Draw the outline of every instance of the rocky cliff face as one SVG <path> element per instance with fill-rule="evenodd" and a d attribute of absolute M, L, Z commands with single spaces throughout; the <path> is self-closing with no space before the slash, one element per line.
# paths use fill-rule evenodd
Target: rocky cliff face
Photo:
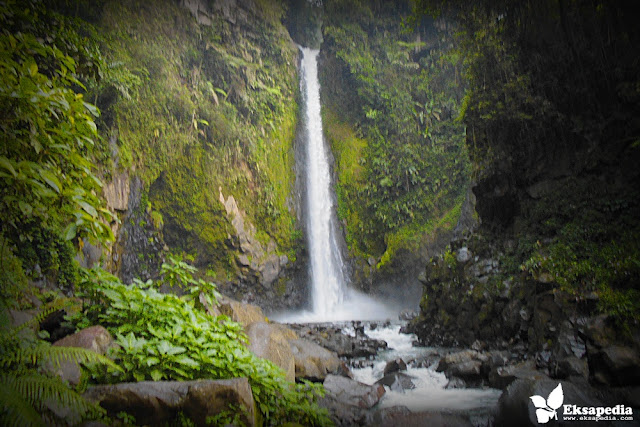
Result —
<path fill-rule="evenodd" d="M 632 22 L 621 21 L 616 33 L 606 40 L 612 51 L 593 53 L 586 41 L 600 37 L 581 25 L 588 20 L 595 29 L 620 10 L 607 9 L 596 19 L 577 7 L 562 12 L 575 18 L 571 41 L 550 39 L 551 29 L 567 24 L 547 19 L 534 30 L 511 27 L 498 37 L 508 38 L 511 31 L 520 32 L 518 41 L 506 40 L 518 54 L 491 67 L 474 62 L 469 73 L 471 79 L 467 112 L 467 143 L 474 161 L 474 191 L 481 227 L 473 237 L 454 241 L 446 252 L 431 260 L 424 275 L 420 317 L 411 326 L 425 343 L 469 346 L 477 340 L 489 346 L 507 348 L 535 357 L 537 366 L 558 376 L 558 365 L 588 364 L 590 380 L 607 385 L 638 384 L 635 374 L 621 375 L 636 360 L 640 347 L 638 299 L 639 280 L 638 247 L 640 208 L 638 201 L 640 151 L 636 142 L 639 126 L 633 116 L 638 109 L 637 94 L 607 91 L 608 84 L 627 88 L 633 66 L 628 53 Z M 517 94 L 509 93 L 504 82 L 497 71 L 508 69 L 508 73 L 526 75 L 530 86 L 517 86 Z M 609 66 L 619 71 L 615 77 L 604 69 L 592 67 L 601 54 L 609 55 Z M 490 42 L 475 39 L 479 59 L 492 49 Z M 548 55 L 549 45 L 555 53 L 565 52 L 569 60 L 561 63 Z M 533 21 L 542 18 L 523 7 L 520 13 Z M 529 93 L 527 100 L 509 99 Z M 511 109 L 502 110 L 505 98 Z M 533 67 L 533 58 L 544 58 Z M 495 83 L 483 86 L 482 78 Z"/>
<path fill-rule="evenodd" d="M 298 105 L 298 51 L 283 24 L 284 10 L 279 2 L 243 0 L 160 2 L 142 8 L 116 0 L 104 3 L 94 25 L 110 38 L 101 47 L 130 80 L 117 90 L 103 89 L 96 95 L 104 120 L 98 128 L 108 135 L 111 163 L 102 164 L 106 176 L 103 194 L 109 208 L 120 220 L 111 225 L 117 240 L 112 248 L 103 248 L 103 264 L 128 283 L 135 278 L 155 278 L 168 252 L 185 256 L 216 281 L 221 289 L 237 298 L 253 301 L 271 309 L 301 305 L 305 288 L 296 279 L 300 266 L 295 261 L 302 252 L 295 193 L 294 144 Z M 100 249 L 86 245 L 85 265 L 100 261 Z"/>

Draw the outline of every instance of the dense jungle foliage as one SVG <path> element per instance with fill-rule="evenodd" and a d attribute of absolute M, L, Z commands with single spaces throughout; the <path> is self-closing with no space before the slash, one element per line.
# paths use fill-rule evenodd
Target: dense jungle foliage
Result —
<path fill-rule="evenodd" d="M 503 264 L 507 273 L 515 275 L 521 270 L 575 296 L 578 301 L 597 300 L 599 309 L 626 323 L 640 319 L 640 199 L 637 163 L 640 158 L 640 87 L 637 48 L 640 32 L 632 16 L 633 2 L 544 1 L 532 3 L 511 1 L 447 2 L 423 0 L 415 4 L 414 26 L 425 13 L 449 20 L 457 26 L 456 46 L 464 61 L 464 78 L 468 83 L 460 118 L 467 127 L 467 145 L 474 165 L 473 178 L 477 183 L 478 211 L 485 234 L 491 240 L 516 238 L 517 246 L 507 249 Z"/>
<path fill-rule="evenodd" d="M 117 214 L 106 208 L 101 192 L 104 183 L 123 170 L 134 171 L 143 183 L 143 197 L 159 228 L 173 224 L 183 233 L 174 250 L 205 258 L 207 266 L 230 268 L 221 247 L 229 223 L 219 219 L 218 187 L 245 203 L 249 215 L 286 250 L 292 249 L 297 235 L 288 199 L 292 189 L 292 144 L 296 118 L 295 51 L 278 25 L 283 11 L 277 3 L 258 2 L 259 11 L 265 18 L 251 43 L 235 34 L 222 22 L 207 28 L 199 27 L 171 1 L 161 5 L 141 2 L 74 2 L 59 4 L 35 1 L 0 3 L 0 103 L 2 139 L 0 150 L 0 199 L 1 307 L 0 356 L 1 375 L 0 418 L 5 425 L 37 425 L 105 418 L 104 411 L 86 402 L 48 368 L 69 360 L 81 363 L 98 362 L 109 371 L 96 370 L 91 381 L 249 377 L 262 422 L 276 425 L 292 419 L 312 424 L 328 424 L 328 417 L 314 403 L 322 387 L 288 384 L 281 369 L 249 352 L 241 326 L 223 317 L 210 317 L 198 303 L 203 299 L 211 306 L 215 305 L 215 284 L 194 277 L 196 269 L 177 259 L 162 269 L 162 282 L 183 287 L 186 296 L 165 295 L 150 288 L 153 283 L 136 281 L 127 287 L 110 274 L 80 267 L 76 255 L 86 243 L 109 247 L 120 221 Z M 76 313 L 66 327 L 84 327 L 97 320 L 108 325 L 121 343 L 120 354 L 112 354 L 117 364 L 92 352 L 50 346 L 46 331 L 37 332 L 43 319 L 62 308 Z M 43 303 L 51 303 L 32 320 L 18 327 L 10 327 L 10 309 L 38 308 Z M 274 63 L 253 64 L 253 57 L 263 49 L 273 50 Z M 194 252 L 191 238 L 198 240 L 213 258 Z M 160 178 L 171 190 L 149 192 L 150 186 Z M 234 420 L 230 412 L 214 422 L 221 423 Z M 146 321 L 149 314 L 160 323 L 147 325 Z M 263 90 L 250 92 L 244 81 Z M 60 408 L 70 412 L 61 419 Z M 196 49 L 198 43 L 208 44 L 206 48 Z"/>
<path fill-rule="evenodd" d="M 453 43 L 452 34 L 445 24 L 438 26 L 429 18 L 415 31 L 404 24 L 411 15 L 410 2 L 332 0 L 324 2 L 322 61 L 323 106 L 325 126 L 336 158 L 338 214 L 345 222 L 348 243 L 353 255 L 365 258 L 371 256 L 377 258 L 379 268 L 389 262 L 400 248 L 416 248 L 438 225 L 455 226 L 469 180 L 469 163 L 464 140 L 466 127 L 457 119 L 466 85 L 461 77 L 461 58 Z"/>

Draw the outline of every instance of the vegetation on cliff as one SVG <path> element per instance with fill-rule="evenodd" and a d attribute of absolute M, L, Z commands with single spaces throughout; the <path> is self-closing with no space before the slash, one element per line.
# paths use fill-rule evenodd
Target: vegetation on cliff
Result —
<path fill-rule="evenodd" d="M 314 403 L 322 387 L 305 384 L 297 386 L 286 381 L 280 369 L 248 352 L 239 324 L 206 313 L 199 300 L 215 306 L 215 284 L 191 276 L 197 271 L 183 262 L 164 272 L 166 281 L 184 284 L 186 297 L 162 294 L 139 281 L 127 287 L 110 274 L 81 267 L 75 257 L 87 244 L 110 247 L 121 216 L 106 207 L 101 187 L 123 171 L 142 181 L 141 208 L 159 229 L 183 235 L 170 240 L 173 250 L 195 256 L 200 263 L 223 272 L 235 268 L 226 256 L 230 251 L 224 246 L 231 219 L 225 219 L 217 193 L 234 194 L 249 218 L 261 227 L 256 237 L 275 240 L 281 251 L 294 251 L 297 237 L 290 197 L 293 177 L 292 143 L 297 113 L 295 63 L 297 53 L 280 24 L 282 10 L 278 3 L 256 2 L 255 34 L 243 33 L 224 20 L 202 27 L 174 3 L 94 2 L 89 9 L 83 2 L 61 5 L 37 1 L 0 4 L 0 101 L 2 140 L 0 151 L 0 316 L 0 363 L 3 367 L 0 419 L 11 424 L 40 425 L 45 422 L 76 422 L 105 414 L 89 404 L 52 373 L 41 374 L 51 360 L 99 361 L 115 368 L 111 361 L 95 353 L 50 347 L 47 333 L 23 335 L 31 326 L 37 331 L 50 309 L 18 329 L 7 328 L 15 309 L 26 309 L 50 301 L 67 301 L 60 292 L 86 298 L 77 318 L 67 326 L 84 326 L 100 320 L 120 335 L 122 346 L 116 362 L 127 369 L 127 373 L 97 372 L 94 380 L 121 380 L 249 377 L 263 422 L 277 424 L 293 419 L 311 424 L 328 424 L 327 416 Z M 57 412 L 70 408 L 73 420 Z M 157 370 L 151 356 L 158 356 Z M 186 335 L 175 332 L 180 325 Z"/>
<path fill-rule="evenodd" d="M 345 223 L 348 244 L 353 255 L 365 259 L 372 256 L 378 260 L 378 268 L 386 265 L 401 248 L 417 249 L 420 242 L 434 230 L 443 217 L 450 230 L 455 225 L 468 183 L 469 163 L 464 142 L 465 128 L 457 119 L 465 85 L 459 74 L 461 63 L 459 54 L 452 47 L 451 33 L 444 27 L 437 28 L 431 20 L 420 25 L 417 32 L 412 32 L 403 24 L 411 13 L 408 2 L 369 2 L 335 0 L 324 2 L 324 35 L 322 69 L 324 123 L 336 158 L 338 213 Z"/>
<path fill-rule="evenodd" d="M 482 223 L 482 233 L 474 251 L 500 257 L 501 278 L 487 285 L 473 282 L 496 295 L 503 291 L 503 281 L 523 277 L 518 283 L 531 284 L 531 280 L 562 293 L 585 307 L 595 300 L 599 312 L 607 314 L 626 330 L 640 319 L 640 218 L 638 161 L 640 157 L 640 126 L 637 120 L 640 104 L 636 47 L 640 36 L 634 21 L 630 18 L 631 2 L 548 1 L 531 4 L 512 1 L 453 2 L 421 1 L 416 3 L 417 18 L 424 12 L 454 21 L 459 28 L 456 44 L 464 59 L 464 75 L 468 83 L 460 118 L 467 126 L 467 144 L 473 163 L 477 210 Z"/>

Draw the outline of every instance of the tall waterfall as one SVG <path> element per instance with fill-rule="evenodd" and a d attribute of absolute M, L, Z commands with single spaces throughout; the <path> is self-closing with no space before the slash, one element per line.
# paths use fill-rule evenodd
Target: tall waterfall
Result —
<path fill-rule="evenodd" d="M 307 233 L 311 270 L 313 313 L 322 317 L 329 317 L 343 301 L 346 287 L 345 282 L 343 261 L 337 237 L 337 227 L 331 191 L 331 177 L 327 149 L 323 136 L 317 64 L 318 50 L 301 48 L 303 54 L 301 83 L 305 99 L 305 132 L 307 160 L 306 169 L 306 187 Z"/>
<path fill-rule="evenodd" d="M 307 48 L 300 48 L 303 54 L 301 80 L 301 89 L 305 102 L 304 131 L 305 149 L 306 155 L 302 166 L 305 172 L 305 191 L 307 241 L 309 250 L 311 281 L 312 310 L 294 313 L 274 313 L 269 317 L 284 322 L 304 322 L 387 319 L 396 316 L 397 312 L 367 296 L 347 287 L 344 263 L 339 242 L 339 230 L 332 193 L 328 148 L 325 144 L 321 115 L 320 90 L 318 79 L 317 58 L 319 51 Z"/>

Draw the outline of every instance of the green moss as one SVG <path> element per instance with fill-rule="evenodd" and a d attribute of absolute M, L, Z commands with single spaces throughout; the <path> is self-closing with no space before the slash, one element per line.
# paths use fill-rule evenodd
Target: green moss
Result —
<path fill-rule="evenodd" d="M 212 263 L 211 267 L 224 277 L 234 268 L 233 255 L 224 241 L 233 231 L 218 198 L 218 188 L 227 197 L 233 195 L 248 221 L 257 227 L 256 237 L 265 244 L 272 239 L 277 242 L 279 250 L 294 260 L 298 245 L 296 217 L 290 202 L 295 174 L 292 146 L 296 130 L 298 89 L 295 62 L 297 50 L 290 44 L 280 21 L 283 11 L 281 3 L 264 0 L 257 5 L 258 16 L 253 28 L 238 29 L 216 15 L 211 26 L 199 26 L 185 8 L 167 0 L 153 3 L 115 0 L 105 3 L 98 26 L 104 35 L 103 48 L 110 60 L 132 73 L 140 82 L 128 96 L 121 96 L 108 107 L 117 139 L 119 167 L 131 169 L 142 179 L 152 201 L 151 219 L 157 229 L 163 228 L 165 240 L 175 249 L 197 255 L 199 263 Z"/>

